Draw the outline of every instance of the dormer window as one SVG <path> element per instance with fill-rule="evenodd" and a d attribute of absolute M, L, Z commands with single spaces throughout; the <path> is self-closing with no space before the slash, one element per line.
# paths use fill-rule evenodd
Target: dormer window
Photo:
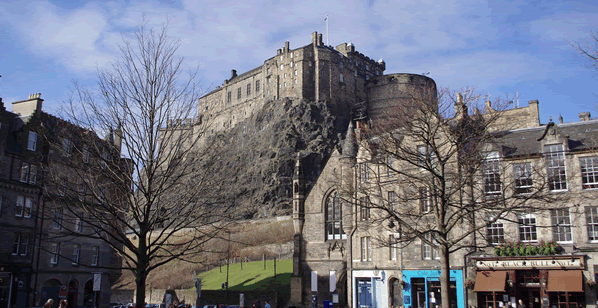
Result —
<path fill-rule="evenodd" d="M 37 134 L 34 132 L 29 131 L 27 149 L 31 151 L 36 151 L 37 138 Z"/>

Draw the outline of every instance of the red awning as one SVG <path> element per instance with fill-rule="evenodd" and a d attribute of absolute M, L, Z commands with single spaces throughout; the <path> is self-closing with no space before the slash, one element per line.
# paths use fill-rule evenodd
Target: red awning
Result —
<path fill-rule="evenodd" d="M 476 277 L 474 291 L 479 292 L 490 292 L 495 291 L 500 292 L 504 292 L 505 290 L 506 279 L 507 271 L 478 271 Z"/>
<path fill-rule="evenodd" d="M 581 270 L 550 270 L 548 273 L 548 281 L 547 292 L 583 292 L 583 278 Z"/>

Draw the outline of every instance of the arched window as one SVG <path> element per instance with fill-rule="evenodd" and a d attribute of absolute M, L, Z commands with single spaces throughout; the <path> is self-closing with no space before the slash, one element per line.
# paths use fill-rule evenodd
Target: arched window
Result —
<path fill-rule="evenodd" d="M 346 239 L 346 235 L 342 227 L 342 214 L 340 198 L 337 192 L 332 192 L 326 199 L 326 240 L 341 239 Z"/>

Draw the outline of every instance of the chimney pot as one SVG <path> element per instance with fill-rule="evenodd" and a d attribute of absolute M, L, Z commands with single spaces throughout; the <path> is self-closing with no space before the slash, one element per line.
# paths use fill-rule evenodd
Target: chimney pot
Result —
<path fill-rule="evenodd" d="M 231 72 L 231 79 L 235 78 L 237 75 L 237 71 L 234 69 L 232 69 Z"/>
<path fill-rule="evenodd" d="M 583 112 L 578 114 L 580 119 L 580 121 L 586 121 L 590 120 L 591 116 L 590 112 Z"/>

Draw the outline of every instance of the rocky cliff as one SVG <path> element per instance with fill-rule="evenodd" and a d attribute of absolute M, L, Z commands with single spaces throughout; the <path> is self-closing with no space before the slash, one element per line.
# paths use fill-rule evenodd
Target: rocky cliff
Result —
<path fill-rule="evenodd" d="M 235 170 L 240 172 L 230 172 L 237 175 L 235 180 L 236 186 L 230 193 L 237 196 L 236 202 L 242 206 L 253 208 L 247 218 L 284 215 L 291 213 L 293 167 L 298 152 L 303 159 L 306 175 L 307 191 L 313 186 L 332 151 L 346 131 L 351 110 L 334 104 L 285 98 L 267 102 L 263 108 L 233 128 L 214 136 L 225 146 L 223 158 L 223 172 Z"/>

